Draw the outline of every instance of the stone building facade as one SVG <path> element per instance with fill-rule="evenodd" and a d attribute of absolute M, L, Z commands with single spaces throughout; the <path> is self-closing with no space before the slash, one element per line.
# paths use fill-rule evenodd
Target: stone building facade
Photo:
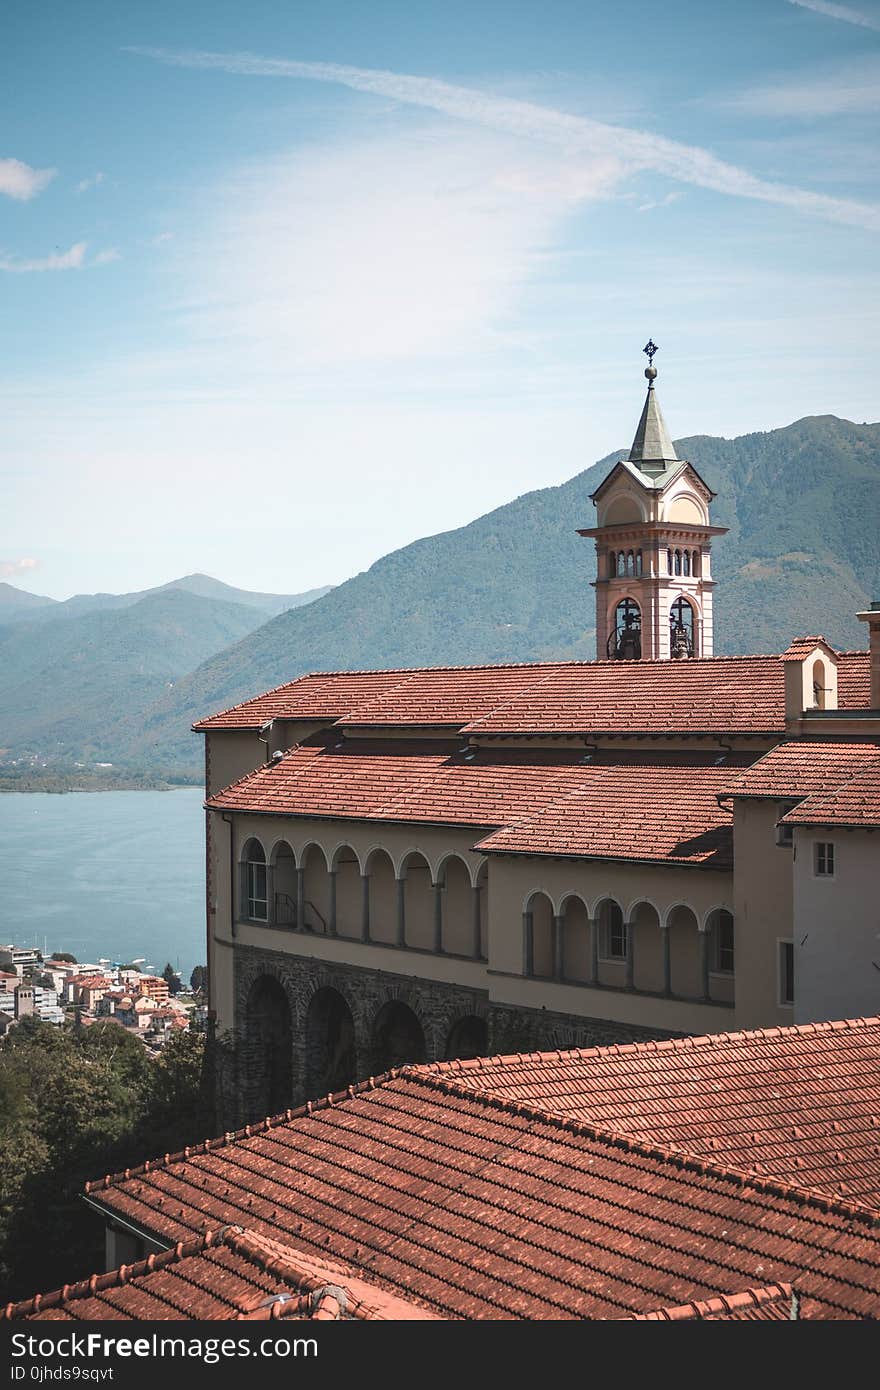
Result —
<path fill-rule="evenodd" d="M 608 649 L 597 662 L 313 674 L 198 722 L 206 741 L 207 957 L 221 1124 L 246 1123 L 408 1062 L 779 1026 L 840 1010 L 869 971 L 873 942 L 869 924 L 845 957 L 826 1005 L 812 960 L 829 970 L 828 951 L 803 945 L 795 928 L 797 841 L 815 830 L 779 825 L 812 791 L 813 753 L 763 780 L 760 769 L 786 747 L 851 743 L 858 766 L 880 744 L 880 715 L 872 706 L 869 652 L 838 653 L 819 637 L 799 639 L 779 656 L 711 658 L 711 605 L 709 493 L 696 471 L 676 459 L 657 405 L 653 377 L 631 456 L 595 493 L 600 525 L 589 531 L 598 551 L 597 628 Z M 864 896 L 880 876 L 868 846 L 850 880 Z M 844 779 L 850 763 L 837 761 L 826 775 Z"/>

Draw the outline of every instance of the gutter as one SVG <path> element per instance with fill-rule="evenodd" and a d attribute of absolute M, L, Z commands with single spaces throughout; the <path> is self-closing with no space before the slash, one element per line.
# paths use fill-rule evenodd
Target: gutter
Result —
<path fill-rule="evenodd" d="M 171 1249 L 175 1243 L 156 1235 L 118 1215 L 115 1211 L 111 1211 L 86 1193 L 80 1195 L 85 1204 L 108 1221 L 123 1228 L 140 1239 L 157 1246 L 164 1250 Z"/>
<path fill-rule="evenodd" d="M 221 810 L 221 820 L 229 826 L 229 892 L 230 914 L 230 932 L 232 939 L 236 937 L 235 886 L 234 838 L 233 819 Z"/>

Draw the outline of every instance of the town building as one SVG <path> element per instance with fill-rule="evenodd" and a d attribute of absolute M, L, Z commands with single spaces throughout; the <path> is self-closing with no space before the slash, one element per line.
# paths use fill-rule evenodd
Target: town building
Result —
<path fill-rule="evenodd" d="M 5 972 L 14 972 L 20 979 L 40 962 L 40 954 L 37 947 L 18 947 L 11 943 L 5 946 L 0 946 L 0 968 Z"/>
<path fill-rule="evenodd" d="M 136 985 L 138 992 L 152 999 L 158 1004 L 166 1002 L 169 996 L 169 989 L 168 982 L 162 977 L 142 974 L 137 977 Z"/>
<path fill-rule="evenodd" d="M 870 768 L 880 745 L 880 610 L 865 612 L 871 651 L 837 651 L 819 635 L 796 639 L 780 654 L 714 657 L 711 547 L 724 530 L 710 524 L 711 491 L 692 464 L 677 459 L 659 408 L 653 367 L 630 458 L 614 466 L 593 496 L 599 525 L 581 530 L 596 545 L 598 661 L 311 674 L 195 724 L 206 737 L 209 1018 L 217 1040 L 220 1113 L 224 1126 L 263 1116 L 406 1062 L 775 1026 L 879 1011 L 877 923 L 870 905 L 880 897 L 880 867 L 874 845 L 880 810 L 877 792 L 858 795 L 858 814 L 838 799 L 830 824 L 803 818 Z M 840 752 L 826 759 L 827 780 L 816 782 L 816 746 Z M 766 792 L 778 766 L 787 769 L 783 793 Z"/>

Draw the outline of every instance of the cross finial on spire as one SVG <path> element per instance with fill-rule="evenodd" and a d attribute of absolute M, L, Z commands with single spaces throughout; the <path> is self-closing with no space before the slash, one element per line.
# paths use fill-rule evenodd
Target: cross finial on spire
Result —
<path fill-rule="evenodd" d="M 657 370 L 653 366 L 653 358 L 659 347 L 650 339 L 642 351 L 648 356 L 649 362 L 649 366 L 645 371 L 645 375 L 649 382 L 649 390 L 657 374 Z"/>

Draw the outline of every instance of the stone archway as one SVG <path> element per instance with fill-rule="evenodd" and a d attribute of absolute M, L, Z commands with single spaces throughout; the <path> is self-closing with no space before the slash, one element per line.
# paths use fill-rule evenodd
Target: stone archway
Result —
<path fill-rule="evenodd" d="M 445 1060 L 460 1059 L 464 1060 L 486 1056 L 488 1052 L 488 1027 L 486 1019 L 472 1014 L 459 1018 L 452 1027 L 447 1038 L 445 1053 Z"/>
<path fill-rule="evenodd" d="M 273 975 L 260 975 L 249 990 L 245 1013 L 246 1056 L 244 1060 L 248 1092 L 253 1101 L 250 1107 L 252 1117 L 257 1118 L 279 1113 L 291 1106 L 293 1087 L 292 1058 L 292 1027 L 290 1003 L 283 987 Z"/>
<path fill-rule="evenodd" d="M 379 1010 L 374 1020 L 372 1038 L 372 1074 L 380 1074 L 405 1064 L 427 1061 L 427 1052 L 424 1031 L 418 1018 L 411 1008 L 399 1000 L 390 1000 Z"/>
<path fill-rule="evenodd" d="M 322 987 L 315 992 L 309 1003 L 305 1021 L 305 1099 L 314 1099 L 343 1089 L 357 1080 L 357 1067 L 354 1018 L 348 1003 L 342 994 L 332 987 Z"/>

